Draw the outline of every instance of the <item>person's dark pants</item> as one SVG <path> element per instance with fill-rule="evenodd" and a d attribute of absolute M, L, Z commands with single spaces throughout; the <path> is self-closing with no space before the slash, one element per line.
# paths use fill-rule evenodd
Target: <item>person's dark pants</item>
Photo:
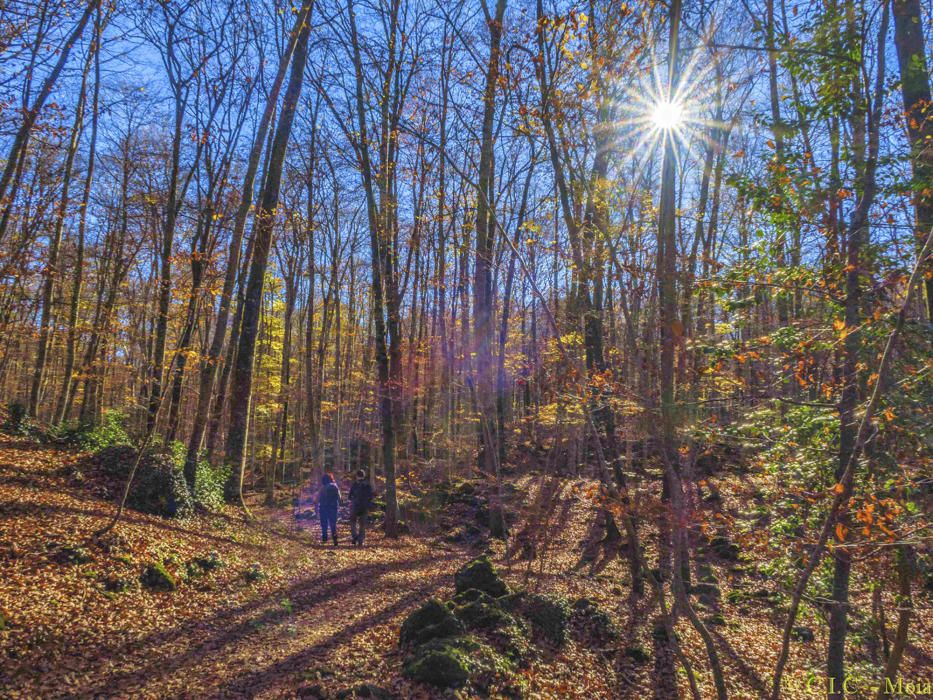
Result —
<path fill-rule="evenodd" d="M 364 543 L 365 536 L 367 513 L 364 512 L 360 513 L 355 513 L 351 514 L 350 521 L 351 536 L 354 544 L 361 545 Z"/>
<path fill-rule="evenodd" d="M 329 528 L 334 544 L 337 544 L 337 534 L 336 530 L 337 518 L 337 508 L 329 508 L 327 509 L 320 509 L 321 541 L 326 543 L 328 535 Z"/>

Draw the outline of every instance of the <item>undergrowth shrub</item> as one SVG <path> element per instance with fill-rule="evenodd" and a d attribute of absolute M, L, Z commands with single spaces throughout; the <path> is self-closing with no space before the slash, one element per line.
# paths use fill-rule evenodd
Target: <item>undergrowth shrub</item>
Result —
<path fill-rule="evenodd" d="M 133 483 L 127 502 L 132 508 L 145 512 L 171 517 L 185 517 L 193 513 L 193 501 L 182 472 L 176 465 L 173 456 L 169 453 L 153 452 L 144 455 Z"/>
<path fill-rule="evenodd" d="M 104 412 L 100 424 L 93 426 L 85 426 L 77 428 L 72 435 L 72 439 L 81 449 L 91 452 L 96 452 L 111 447 L 132 445 L 132 441 L 126 427 L 127 416 L 121 411 L 109 410 Z"/>
<path fill-rule="evenodd" d="M 194 500 L 196 504 L 212 511 L 220 510 L 224 504 L 224 487 L 231 471 L 226 465 L 213 466 L 205 460 L 198 462 L 194 493 Z"/>
<path fill-rule="evenodd" d="M 27 415 L 27 407 L 21 402 L 16 401 L 9 404 L 7 408 L 7 417 L 2 426 L 4 432 L 11 435 L 21 435 L 25 432 L 28 432 L 29 423 Z"/>

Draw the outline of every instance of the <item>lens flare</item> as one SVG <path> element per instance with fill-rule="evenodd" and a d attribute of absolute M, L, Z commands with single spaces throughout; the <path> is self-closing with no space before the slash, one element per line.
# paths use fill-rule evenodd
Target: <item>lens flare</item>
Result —
<path fill-rule="evenodd" d="M 652 124 L 659 130 L 667 131 L 675 129 L 681 126 L 684 120 L 683 108 L 681 104 L 675 101 L 661 101 L 655 105 L 651 115 Z"/>

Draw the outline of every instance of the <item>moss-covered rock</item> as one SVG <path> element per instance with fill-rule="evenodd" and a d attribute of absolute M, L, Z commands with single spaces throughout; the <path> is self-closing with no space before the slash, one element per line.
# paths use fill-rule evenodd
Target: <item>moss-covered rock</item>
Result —
<path fill-rule="evenodd" d="M 225 565 L 218 552 L 214 550 L 212 550 L 205 556 L 194 557 L 191 561 L 191 563 L 206 572 L 212 571 L 221 568 Z"/>
<path fill-rule="evenodd" d="M 586 598 L 579 598 L 572 604 L 571 624 L 575 635 L 601 645 L 611 642 L 619 638 L 619 631 L 611 616 L 607 613 L 593 600 Z"/>
<path fill-rule="evenodd" d="M 400 644 L 404 646 L 421 644 L 430 640 L 455 636 L 463 632 L 463 627 L 460 622 L 447 606 L 435 599 L 431 599 L 409 615 L 403 623 L 400 633 Z"/>
<path fill-rule="evenodd" d="M 721 534 L 715 536 L 711 539 L 709 544 L 710 548 L 716 555 L 725 560 L 730 561 L 738 561 L 740 552 L 739 547 L 730 541 L 727 536 Z"/>
<path fill-rule="evenodd" d="M 139 511 L 170 517 L 185 517 L 193 513 L 193 499 L 182 472 L 170 454 L 155 452 L 144 456 L 140 463 L 127 503 L 131 507 Z"/>
<path fill-rule="evenodd" d="M 135 583 L 133 579 L 129 577 L 121 576 L 114 574 L 110 574 L 103 579 L 103 586 L 106 591 L 110 593 L 121 593 L 129 590 L 133 588 Z"/>
<path fill-rule="evenodd" d="M 509 588 L 501 578 L 493 565 L 485 555 L 468 563 L 455 573 L 455 585 L 457 593 L 461 593 L 474 588 L 496 598 L 509 594 Z"/>
<path fill-rule="evenodd" d="M 453 612 L 456 616 L 468 629 L 477 630 L 490 630 L 505 626 L 516 626 L 517 622 L 514 617 L 499 606 L 495 599 L 483 593 L 484 596 L 455 607 Z"/>
<path fill-rule="evenodd" d="M 433 639 L 417 647 L 404 668 L 404 674 L 411 679 L 441 688 L 458 688 L 470 683 L 483 696 L 508 697 L 512 695 L 504 691 L 515 671 L 515 663 L 481 639 L 474 636 L 458 636 L 444 639 Z"/>
<path fill-rule="evenodd" d="M 506 610 L 515 613 L 520 612 L 523 603 L 529 594 L 523 590 L 518 590 L 510 593 L 497 599 L 497 602 Z"/>
<path fill-rule="evenodd" d="M 647 663 L 650 659 L 650 655 L 640 646 L 634 645 L 628 647 L 623 651 L 623 655 L 638 664 L 642 664 Z"/>
<path fill-rule="evenodd" d="M 300 686 L 296 689 L 295 694 L 300 700 L 326 700 L 327 696 L 326 692 L 321 684 L 308 684 Z"/>
<path fill-rule="evenodd" d="M 701 581 L 691 587 L 691 592 L 697 595 L 699 600 L 703 605 L 710 606 L 715 606 L 721 597 L 721 592 L 718 586 L 714 583 Z"/>
<path fill-rule="evenodd" d="M 521 607 L 524 617 L 530 621 L 535 629 L 554 645 L 559 646 L 565 641 L 568 623 L 570 618 L 570 606 L 566 600 L 559 597 L 540 594 L 531 594 L 526 596 L 522 602 Z"/>
<path fill-rule="evenodd" d="M 465 638 L 457 638 L 448 640 L 435 639 L 418 647 L 413 657 L 404 667 L 404 675 L 413 680 L 443 688 L 455 688 L 463 686 L 469 681 L 473 665 L 471 657 L 478 646 Z"/>
<path fill-rule="evenodd" d="M 381 700 L 390 700 L 393 696 L 389 691 L 376 685 L 368 683 L 364 683 L 337 692 L 334 696 L 336 700 L 366 699 Z"/>
<path fill-rule="evenodd" d="M 140 581 L 143 586 L 152 590 L 169 591 L 173 591 L 178 587 L 174 578 L 161 562 L 157 562 L 149 564 L 145 567 L 140 577 Z"/>
<path fill-rule="evenodd" d="M 484 696 L 497 697 L 510 697 L 509 693 L 503 691 L 512 684 L 507 681 L 514 678 L 516 665 L 508 655 L 499 652 L 495 647 L 483 642 L 474 645 L 470 658 L 472 666 L 470 683 L 480 690 Z"/>
<path fill-rule="evenodd" d="M 702 582 L 717 584 L 718 580 L 711 566 L 706 562 L 702 561 L 697 564 L 697 579 Z"/>
<path fill-rule="evenodd" d="M 64 545 L 52 556 L 57 563 L 64 564 L 84 564 L 93 561 L 93 556 L 85 548 L 78 546 Z"/>
<path fill-rule="evenodd" d="M 479 600 L 495 600 L 488 594 L 477 589 L 468 589 L 464 591 L 456 593 L 452 599 L 451 602 L 456 605 L 463 605 L 467 603 Z"/>
<path fill-rule="evenodd" d="M 126 478 L 135 462 L 137 451 L 132 447 L 128 445 L 113 445 L 102 449 L 95 453 L 93 460 L 97 467 L 101 469 L 107 475 L 113 477 Z"/>
<path fill-rule="evenodd" d="M 251 563 L 243 573 L 244 578 L 249 582 L 253 583 L 265 580 L 268 576 L 262 567 L 260 563 Z"/>
<path fill-rule="evenodd" d="M 517 666 L 524 667 L 533 654 L 533 648 L 529 640 L 524 625 L 520 623 L 505 625 L 484 632 L 490 642 L 504 657 Z"/>
<path fill-rule="evenodd" d="M 443 505 L 461 504 L 472 507 L 477 507 L 480 503 L 481 499 L 476 492 L 476 486 L 472 481 L 454 480 L 441 483 L 437 488 L 437 492 Z"/>

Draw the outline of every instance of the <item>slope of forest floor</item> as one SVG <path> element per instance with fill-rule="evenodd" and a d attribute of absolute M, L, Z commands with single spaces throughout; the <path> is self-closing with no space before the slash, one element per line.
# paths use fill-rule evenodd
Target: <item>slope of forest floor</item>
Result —
<path fill-rule="evenodd" d="M 331 697 L 354 697 L 351 692 L 367 682 L 403 699 L 443 695 L 403 678 L 398 630 L 405 616 L 433 595 L 444 599 L 453 593 L 453 572 L 483 550 L 458 535 L 451 521 L 442 533 L 385 540 L 377 530 L 361 550 L 320 544 L 315 521 L 294 519 L 290 510 L 256 510 L 252 521 L 233 510 L 175 521 L 128 511 L 115 532 L 96 542 L 88 537 L 113 514 L 113 497 L 81 473 L 81 454 L 0 436 L 0 695 L 7 697 L 300 697 L 312 684 Z M 664 697 L 652 660 L 652 604 L 630 599 L 625 560 L 593 548 L 594 514 L 585 481 L 528 475 L 518 477 L 514 546 L 507 556 L 500 542 L 492 545 L 494 560 L 513 587 L 592 599 L 618 621 L 621 636 L 611 647 L 594 648 L 570 639 L 561 648 L 541 651 L 522 672 L 529 697 L 631 698 Z M 707 565 L 717 588 L 705 611 L 725 663 L 732 698 L 762 698 L 779 645 L 781 616 L 773 582 L 748 574 L 749 565 L 712 557 Z M 800 624 L 814 633 L 793 644 L 789 684 L 803 683 L 811 672 L 819 673 L 825 646 L 820 622 L 803 619 Z M 902 669 L 905 677 L 933 667 L 933 631 L 928 606 L 920 604 L 911 639 Z M 721 482 L 722 499 L 710 507 L 710 519 L 726 522 L 743 516 L 748 477 Z M 156 592 L 139 584 L 141 571 L 159 561 L 176 581 L 176 590 Z M 687 654 L 702 667 L 702 644 L 686 627 L 681 627 Z M 867 653 L 856 636 L 853 649 L 855 668 Z M 712 694 L 711 678 L 699 678 L 704 692 Z M 855 584 L 857 616 L 863 607 Z M 741 543 L 754 552 L 754 542 Z"/>

